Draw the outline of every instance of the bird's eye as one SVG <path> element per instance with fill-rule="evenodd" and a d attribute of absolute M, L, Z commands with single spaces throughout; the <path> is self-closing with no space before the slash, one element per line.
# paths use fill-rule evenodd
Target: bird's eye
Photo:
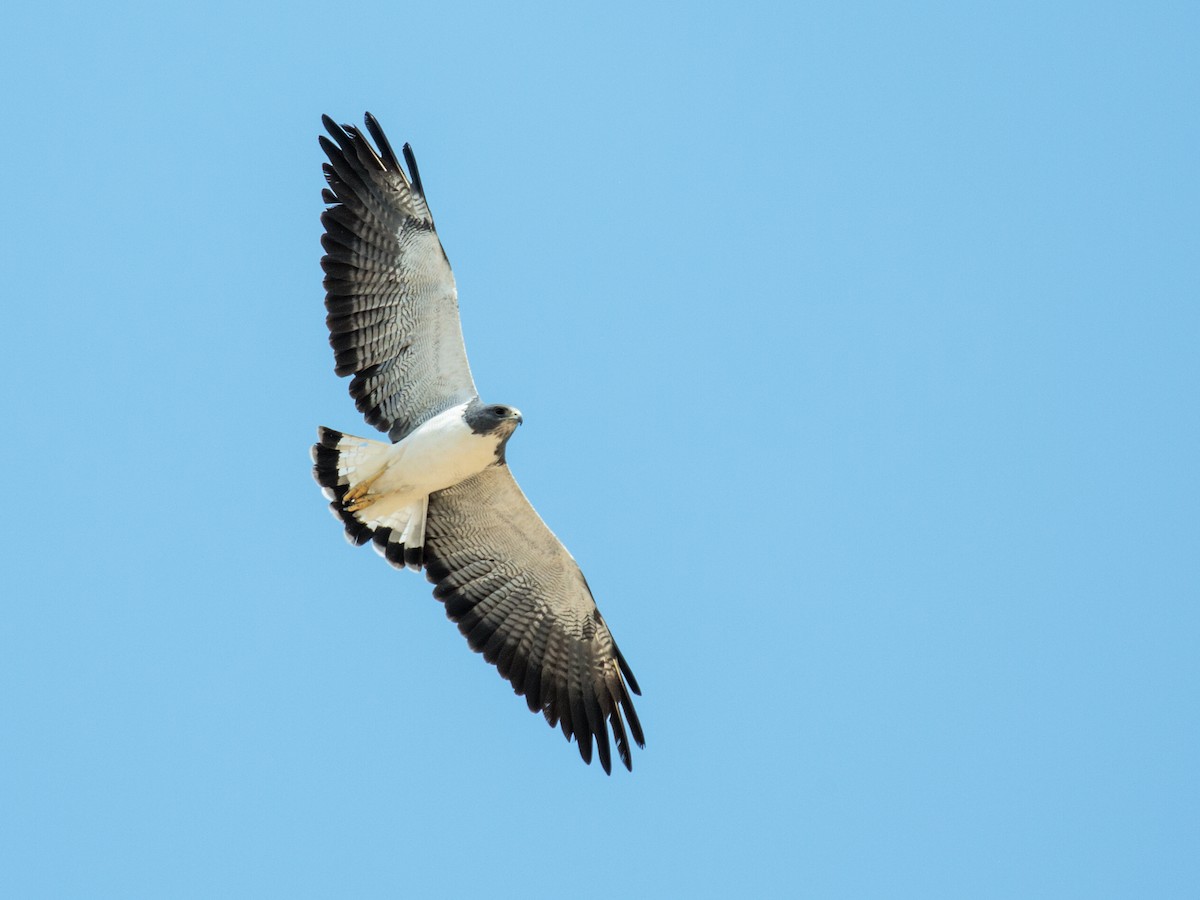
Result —
<path fill-rule="evenodd" d="M 507 413 L 507 409 L 502 406 L 495 406 L 492 411 L 494 415 L 499 416 L 503 416 Z"/>

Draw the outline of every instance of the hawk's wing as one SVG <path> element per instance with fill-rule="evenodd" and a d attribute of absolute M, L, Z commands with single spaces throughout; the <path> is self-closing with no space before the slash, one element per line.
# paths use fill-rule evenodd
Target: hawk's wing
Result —
<path fill-rule="evenodd" d="M 355 126 L 338 126 L 326 115 L 322 121 L 334 141 L 322 136 L 319 141 L 329 160 L 323 167 L 329 187 L 322 194 L 329 206 L 322 215 L 327 318 L 338 376 L 354 375 L 349 391 L 368 422 L 397 441 L 435 414 L 477 396 L 463 343 L 453 274 L 434 228 L 413 153 L 407 143 L 402 150 L 410 173 L 407 177 L 377 121 L 368 112 L 365 122 L 378 147 L 377 151 Z"/>
<path fill-rule="evenodd" d="M 430 495 L 425 546 L 426 575 L 437 586 L 434 591 L 473 649 L 483 654 L 526 700 L 530 710 L 543 712 L 550 725 L 560 724 L 565 737 L 575 736 L 584 762 L 591 762 L 593 736 L 604 771 L 612 771 L 608 729 L 612 731 L 622 763 L 631 769 L 631 755 L 622 712 L 635 743 L 644 746 L 643 733 L 629 693 L 641 694 L 637 682 L 615 643 L 576 562 L 533 509 L 505 464 L 494 465 L 455 486 Z"/>

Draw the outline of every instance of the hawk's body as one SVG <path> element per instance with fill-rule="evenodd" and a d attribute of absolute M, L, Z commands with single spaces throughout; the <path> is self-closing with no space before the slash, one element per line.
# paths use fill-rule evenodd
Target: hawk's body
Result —
<path fill-rule="evenodd" d="M 313 452 L 315 475 L 354 544 L 370 542 L 396 567 L 422 568 L 472 648 L 484 654 L 534 710 L 577 740 L 583 760 L 591 762 L 593 739 L 605 771 L 610 771 L 609 729 L 625 767 L 632 768 L 625 721 L 639 747 L 645 743 L 629 692 L 641 693 L 574 560 L 534 511 L 508 471 L 504 449 L 522 417 L 513 407 L 483 404 L 474 386 L 461 336 L 454 279 L 434 228 L 411 149 L 404 147 L 408 178 L 374 118 L 366 115 L 378 152 L 356 128 L 323 120 L 334 142 L 324 139 L 327 209 L 323 215 L 328 322 L 339 375 L 353 375 L 350 392 L 369 423 L 387 433 L 393 443 L 358 438 L 323 428 Z"/>

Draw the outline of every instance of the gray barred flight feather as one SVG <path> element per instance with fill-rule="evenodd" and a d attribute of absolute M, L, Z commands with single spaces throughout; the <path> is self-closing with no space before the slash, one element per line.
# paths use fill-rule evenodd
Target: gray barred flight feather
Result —
<path fill-rule="evenodd" d="M 590 765 L 594 748 L 606 773 L 611 773 L 610 731 L 623 766 L 632 769 L 631 741 L 644 747 L 644 735 L 630 695 L 641 691 L 595 603 L 580 567 L 527 501 L 508 468 L 505 447 L 523 418 L 515 407 L 482 403 L 475 388 L 462 337 L 455 280 L 435 230 L 411 147 L 403 146 L 407 175 L 375 118 L 367 113 L 366 126 L 375 146 L 355 127 L 321 118 L 332 140 L 323 136 L 326 209 L 322 215 L 327 321 L 338 376 L 352 376 L 349 392 L 368 423 L 388 435 L 388 441 L 356 437 L 323 427 L 312 450 L 315 477 L 352 544 L 369 543 L 395 567 L 424 570 L 445 610 L 472 647 L 499 670 L 530 708 L 577 742 L 581 757 Z"/>

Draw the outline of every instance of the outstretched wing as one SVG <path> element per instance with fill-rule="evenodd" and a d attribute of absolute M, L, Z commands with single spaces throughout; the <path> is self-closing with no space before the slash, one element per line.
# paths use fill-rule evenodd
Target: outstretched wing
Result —
<path fill-rule="evenodd" d="M 438 413 L 477 396 L 462 337 L 454 277 L 435 230 L 411 147 L 403 146 L 408 178 L 375 118 L 367 113 L 365 123 L 378 149 L 355 126 L 339 126 L 327 116 L 321 118 L 333 141 L 321 135 L 320 145 L 330 160 L 323 167 L 328 186 L 322 197 L 329 206 L 322 215 L 327 321 L 339 376 L 354 375 L 349 390 L 368 423 L 398 440 Z"/>
<path fill-rule="evenodd" d="M 543 713 L 551 725 L 559 724 L 568 740 L 574 735 L 584 762 L 591 763 L 594 738 L 603 770 L 611 773 L 610 727 L 623 765 L 631 770 L 631 753 L 625 725 L 640 748 L 645 740 L 629 692 L 641 691 L 598 609 L 578 565 L 533 509 L 505 464 L 499 464 L 430 497 L 426 528 L 425 561 L 427 578 L 436 585 L 434 592 L 475 651 L 482 653 L 526 700 L 530 710 Z"/>

